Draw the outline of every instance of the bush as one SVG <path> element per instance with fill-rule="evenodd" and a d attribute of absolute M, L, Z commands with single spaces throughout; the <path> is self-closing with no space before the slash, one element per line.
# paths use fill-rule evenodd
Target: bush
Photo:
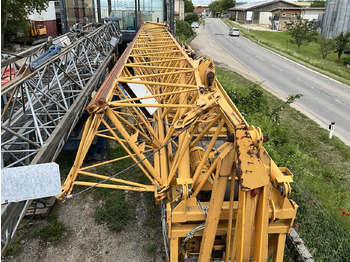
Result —
<path fill-rule="evenodd" d="M 197 14 L 188 14 L 185 18 L 184 20 L 190 24 L 193 22 L 198 22 L 199 20 L 199 18 Z"/>
<path fill-rule="evenodd" d="M 176 37 L 177 35 L 179 39 L 181 43 L 182 42 L 186 39 L 192 36 L 194 33 L 189 23 L 183 20 L 176 20 Z"/>
<path fill-rule="evenodd" d="M 342 60 L 345 65 L 350 65 L 350 56 L 346 56 L 348 57 L 344 57 Z"/>

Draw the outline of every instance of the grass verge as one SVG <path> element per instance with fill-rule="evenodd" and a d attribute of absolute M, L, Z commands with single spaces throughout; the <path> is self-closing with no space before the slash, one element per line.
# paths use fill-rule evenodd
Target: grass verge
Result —
<path fill-rule="evenodd" d="M 123 191 L 115 191 L 110 197 L 106 197 L 103 202 L 101 206 L 97 207 L 95 211 L 94 216 L 97 221 L 101 223 L 106 223 L 107 227 L 112 230 L 118 231 L 122 230 L 125 226 L 134 216 L 133 208 L 131 203 L 127 202 L 125 199 L 125 195 Z"/>
<path fill-rule="evenodd" d="M 319 49 L 319 45 L 316 41 L 312 42 L 307 46 L 301 46 L 299 54 L 297 51 L 297 45 L 289 43 L 290 36 L 285 33 L 287 32 L 279 32 L 254 30 L 250 29 L 249 31 L 238 23 L 227 19 L 221 19 L 228 27 L 237 27 L 241 30 L 241 34 L 252 41 L 264 47 L 303 65 L 337 80 L 345 84 L 350 85 L 350 69 L 345 66 L 343 62 L 337 62 L 335 61 L 337 57 L 336 53 L 332 53 L 327 56 L 326 59 L 322 59 L 321 53 Z"/>
<path fill-rule="evenodd" d="M 11 241 L 9 246 L 8 247 L 5 252 L 4 257 L 15 256 L 19 255 L 22 251 L 22 248 L 21 241 L 27 233 L 29 231 L 26 229 L 22 229 L 24 230 L 19 230 L 12 241 Z"/>
<path fill-rule="evenodd" d="M 350 184 L 349 180 L 350 168 L 350 149 L 337 138 L 328 139 L 328 132 L 320 127 L 314 122 L 281 100 L 275 97 L 257 85 L 245 79 L 239 75 L 221 68 L 217 68 L 217 75 L 220 82 L 248 122 L 252 125 L 261 127 L 262 132 L 269 134 L 269 141 L 264 146 L 278 166 L 286 166 L 293 172 L 295 181 L 292 185 L 292 198 L 298 203 L 299 207 L 295 228 L 302 237 L 317 261 L 347 261 L 350 250 L 350 218 L 347 214 L 350 210 Z"/>
<path fill-rule="evenodd" d="M 48 225 L 45 226 L 39 229 L 36 233 L 37 236 L 41 238 L 49 241 L 55 244 L 57 244 L 61 242 L 62 237 L 65 233 L 66 229 L 63 224 L 58 219 L 58 215 L 54 213 L 52 213 L 47 217 Z"/>

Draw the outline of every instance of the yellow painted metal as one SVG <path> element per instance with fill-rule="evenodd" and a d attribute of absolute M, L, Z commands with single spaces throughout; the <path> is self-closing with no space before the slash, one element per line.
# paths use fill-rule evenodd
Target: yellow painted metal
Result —
<path fill-rule="evenodd" d="M 267 232 L 268 228 L 268 186 L 263 186 L 265 187 L 260 188 L 259 200 L 259 204 L 255 220 L 255 231 L 253 255 L 253 261 L 263 261 L 267 257 L 268 241 L 268 236 Z"/>
<path fill-rule="evenodd" d="M 261 129 L 249 125 L 227 95 L 215 76 L 215 67 L 213 62 L 200 57 L 192 58 L 186 54 L 194 51 L 180 45 L 172 35 L 166 24 L 144 23 L 86 109 L 91 115 L 86 123 L 75 162 L 62 188 L 62 194 L 56 197 L 62 200 L 71 193 L 74 185 L 92 186 L 124 190 L 147 191 L 153 192 L 157 203 L 161 204 L 165 211 L 163 230 L 167 230 L 169 255 L 168 261 L 182 261 L 186 258 L 199 258 L 199 262 L 214 259 L 228 261 L 266 261 L 270 250 L 274 255 L 274 261 L 282 261 L 285 236 L 290 230 L 296 215 L 297 205 L 289 198 L 292 175 L 288 169 L 277 167 L 263 147 L 262 134 Z M 87 165 L 83 161 L 92 142 L 96 136 L 104 137 L 112 141 L 111 145 L 120 147 L 120 152 L 125 152 L 114 159 L 109 159 L 97 164 Z M 101 166 L 107 166 L 109 170 L 117 163 L 130 160 L 140 172 L 133 170 L 129 180 L 101 173 Z M 150 185 L 139 183 L 137 178 L 144 175 L 149 179 Z M 101 181 L 97 183 L 84 181 L 84 177 L 92 177 Z M 142 96 L 136 97 L 133 88 L 138 88 Z"/>
<path fill-rule="evenodd" d="M 112 107 L 147 107 L 172 108 L 193 108 L 196 107 L 192 105 L 178 104 L 143 104 L 125 103 L 115 102 L 111 102 L 110 105 Z"/>
<path fill-rule="evenodd" d="M 216 234 L 212 233 L 217 231 L 218 224 L 224 198 L 225 192 L 226 187 L 229 176 L 231 176 L 232 164 L 234 162 L 234 158 L 233 143 L 227 143 L 229 144 L 223 151 L 223 158 L 219 160 L 218 166 L 216 174 L 215 180 L 212 191 L 212 195 L 216 197 L 211 197 L 208 215 L 206 219 L 200 251 L 199 257 L 199 261 L 208 262 L 210 261 Z"/>
<path fill-rule="evenodd" d="M 236 259 L 237 262 L 242 262 L 247 260 L 244 260 L 244 248 L 245 248 L 244 244 L 246 236 L 245 235 L 245 231 L 246 225 L 245 221 L 246 217 L 246 206 L 247 192 L 241 191 L 240 189 L 238 199 L 239 197 L 238 212 L 235 232 L 235 242 L 234 240 L 235 245 L 232 250 L 231 252 L 232 256 L 231 259 Z"/>
<path fill-rule="evenodd" d="M 234 245 L 232 238 L 233 234 L 232 230 L 233 228 L 233 218 L 234 202 L 234 198 L 235 188 L 234 190 L 235 184 L 235 180 L 231 180 L 235 177 L 231 176 L 230 192 L 229 205 L 229 212 L 228 225 L 226 237 L 226 249 L 225 262 L 229 262 L 232 256 L 231 252 L 232 250 L 232 245 Z M 236 215 L 235 222 L 237 219 L 237 213 Z"/>

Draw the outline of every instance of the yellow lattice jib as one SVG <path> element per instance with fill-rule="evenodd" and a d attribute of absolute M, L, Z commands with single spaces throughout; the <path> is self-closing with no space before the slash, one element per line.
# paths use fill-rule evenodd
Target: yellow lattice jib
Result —
<path fill-rule="evenodd" d="M 62 193 L 58 198 L 63 200 L 70 195 L 74 185 L 79 185 L 139 191 L 153 191 L 158 203 L 162 205 L 166 235 L 166 251 L 169 261 L 187 261 L 192 258 L 202 262 L 214 259 L 229 261 L 266 261 L 268 256 L 273 252 L 273 261 L 282 261 L 286 235 L 290 230 L 298 207 L 293 201 L 288 199 L 292 177 L 288 169 L 281 169 L 276 166 L 262 146 L 263 137 L 259 128 L 249 126 L 223 89 L 215 77 L 215 67 L 212 61 L 194 55 L 193 50 L 180 46 L 165 24 L 145 23 L 123 54 L 87 108 L 91 116 L 87 121 L 74 165 L 62 187 Z M 117 143 L 124 149 L 126 155 L 89 166 L 82 165 L 84 158 L 95 136 L 104 137 Z M 104 174 L 98 174 L 93 171 L 98 166 L 107 165 L 130 157 L 151 183 L 145 184 Z M 100 179 L 100 183 L 83 181 L 86 176 Z"/>

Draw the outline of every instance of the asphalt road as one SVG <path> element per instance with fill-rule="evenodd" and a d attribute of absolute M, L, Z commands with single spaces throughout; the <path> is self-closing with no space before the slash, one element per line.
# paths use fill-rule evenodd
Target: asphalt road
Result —
<path fill-rule="evenodd" d="M 303 97 L 295 105 L 298 109 L 319 123 L 322 127 L 327 128 L 331 122 L 336 122 L 334 135 L 335 134 L 347 144 L 350 145 L 350 87 L 329 78 L 304 67 L 278 55 L 250 41 L 243 37 L 233 37 L 228 35 L 229 29 L 221 20 L 212 18 L 207 18 L 205 24 L 205 29 L 210 36 L 217 41 L 218 44 L 240 63 L 253 72 L 280 94 L 284 98 L 292 94 L 303 94 Z"/>

